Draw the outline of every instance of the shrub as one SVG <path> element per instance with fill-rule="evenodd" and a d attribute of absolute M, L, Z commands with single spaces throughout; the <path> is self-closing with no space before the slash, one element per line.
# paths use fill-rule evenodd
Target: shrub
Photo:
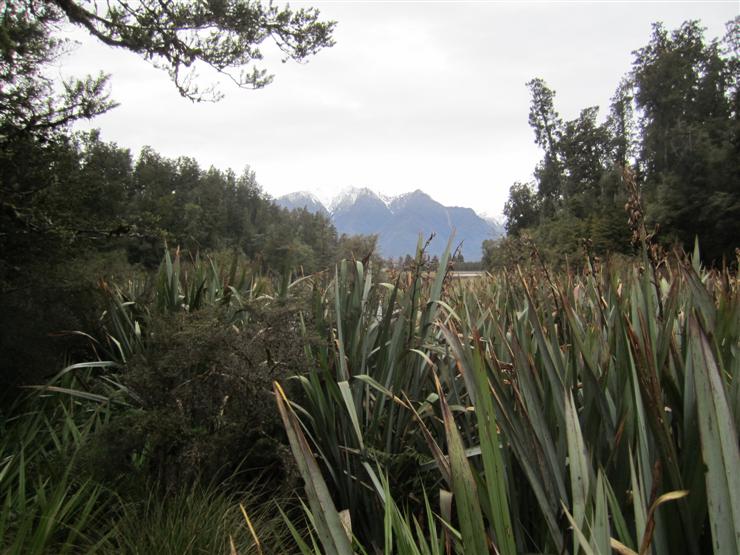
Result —
<path fill-rule="evenodd" d="M 130 360 L 126 371 L 119 377 L 137 408 L 116 419 L 94 441 L 92 468 L 108 482 L 125 478 L 141 484 L 141 480 L 157 480 L 166 490 L 179 489 L 205 476 L 209 478 L 224 477 L 240 471 L 243 479 L 249 480 L 267 469 L 274 480 L 286 481 L 292 474 L 292 465 L 282 442 L 283 434 L 271 392 L 272 381 L 305 372 L 305 360 L 299 335 L 297 309 L 292 306 L 265 308 L 254 303 L 242 309 L 249 312 L 249 322 L 239 327 L 227 323 L 230 317 L 225 308 L 209 307 L 196 311 L 153 316 L 147 327 L 146 348 Z"/>
<path fill-rule="evenodd" d="M 69 330 L 93 330 L 102 309 L 101 299 L 97 291 L 97 283 L 102 278 L 119 281 L 137 271 L 137 267 L 129 266 L 122 251 L 103 253 L 80 253 L 76 257 L 55 263 L 44 261 L 25 265 L 21 274 L 7 275 L 0 271 L 0 328 L 3 332 L 0 336 L 0 402 L 13 400 L 17 395 L 16 386 L 44 383 L 68 360 L 88 360 L 91 355 L 88 340 L 79 334 L 63 333 Z"/>

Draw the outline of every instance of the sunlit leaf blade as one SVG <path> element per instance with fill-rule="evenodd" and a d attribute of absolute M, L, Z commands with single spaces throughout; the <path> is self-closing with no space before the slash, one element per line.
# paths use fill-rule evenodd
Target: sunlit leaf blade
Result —
<path fill-rule="evenodd" d="M 472 474 L 463 443 L 452 413 L 446 401 L 439 381 L 435 375 L 435 380 L 440 397 L 446 437 L 448 446 L 455 506 L 462 535 L 464 552 L 471 555 L 485 555 L 489 553 L 487 545 L 487 537 L 480 505 L 478 498 L 478 489 Z"/>
<path fill-rule="evenodd" d="M 308 443 L 282 389 L 276 381 L 273 386 L 279 411 L 288 436 L 292 452 L 297 463 L 306 488 L 306 492 L 318 534 L 327 555 L 346 555 L 352 552 L 351 545 L 328 489 Z"/>
<path fill-rule="evenodd" d="M 740 553 L 740 459 L 737 432 L 734 427 L 734 421 L 728 405 L 722 380 L 709 343 L 697 320 L 692 315 L 689 326 L 692 342 L 690 348 L 690 359 L 696 390 L 698 415 L 703 459 L 706 466 L 705 475 L 712 537 L 715 553 Z"/>

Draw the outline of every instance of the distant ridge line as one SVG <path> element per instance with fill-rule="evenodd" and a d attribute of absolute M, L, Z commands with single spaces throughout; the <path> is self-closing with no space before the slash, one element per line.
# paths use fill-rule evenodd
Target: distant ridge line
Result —
<path fill-rule="evenodd" d="M 467 261 L 479 260 L 482 254 L 481 245 L 484 240 L 503 236 L 503 226 L 495 220 L 490 220 L 479 215 L 471 208 L 455 206 L 444 206 L 422 190 L 418 189 L 392 197 L 381 195 L 366 187 L 346 189 L 333 198 L 329 208 L 310 192 L 296 192 L 278 197 L 275 201 L 277 205 L 290 209 L 305 209 L 314 213 L 322 213 L 330 218 L 339 233 L 354 234 L 377 234 L 379 238 L 379 248 L 381 256 L 397 258 L 414 252 L 420 233 L 427 238 L 432 232 L 436 234 L 428 249 L 430 256 L 441 255 L 453 230 L 456 230 L 455 244 L 463 243 L 462 254 Z"/>

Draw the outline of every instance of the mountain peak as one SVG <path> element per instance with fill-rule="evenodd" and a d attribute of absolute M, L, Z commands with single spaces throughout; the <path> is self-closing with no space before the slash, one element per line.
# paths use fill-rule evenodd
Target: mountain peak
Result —
<path fill-rule="evenodd" d="M 329 209 L 332 214 L 342 209 L 356 204 L 360 198 L 367 198 L 387 204 L 383 198 L 373 191 L 365 187 L 349 187 L 344 190 L 331 201 Z"/>
<path fill-rule="evenodd" d="M 309 191 L 299 191 L 295 192 L 289 193 L 278 198 L 292 201 L 295 200 L 300 201 L 306 199 L 310 200 L 316 203 L 321 204 L 321 202 L 314 194 Z"/>
<path fill-rule="evenodd" d="M 407 199 L 424 198 L 431 198 L 429 195 L 420 189 L 415 189 L 415 190 L 398 195 L 391 200 L 398 201 Z"/>
<path fill-rule="evenodd" d="M 396 196 L 389 204 L 389 208 L 395 213 L 403 212 L 411 208 L 417 207 L 422 211 L 424 206 L 430 213 L 444 207 L 439 203 L 426 193 L 419 189 Z"/>
<path fill-rule="evenodd" d="M 274 201 L 280 207 L 292 210 L 297 209 L 307 209 L 309 212 L 327 214 L 328 212 L 324 205 L 313 193 L 306 191 L 299 191 L 280 196 Z"/>
<path fill-rule="evenodd" d="M 430 255 L 441 254 L 453 229 L 456 231 L 455 242 L 463 241 L 463 254 L 467 260 L 478 260 L 481 256 L 481 245 L 484 240 L 502 235 L 501 227 L 481 217 L 471 208 L 447 207 L 438 202 L 420 188 L 394 197 L 383 196 L 366 187 L 350 187 L 345 189 L 331 201 L 329 214 L 339 234 L 377 234 L 379 238 L 379 251 L 382 256 L 394 258 L 414 253 L 419 235 L 427 237 L 432 233 L 437 234 L 427 250 Z M 306 200 L 311 198 L 324 208 L 312 193 L 296 193 L 279 198 L 277 203 L 285 206 L 288 200 L 295 200 L 299 204 L 292 207 L 310 209 Z"/>

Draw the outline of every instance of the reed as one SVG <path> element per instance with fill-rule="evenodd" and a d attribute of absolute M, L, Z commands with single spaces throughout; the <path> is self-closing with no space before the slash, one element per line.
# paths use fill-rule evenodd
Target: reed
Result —
<path fill-rule="evenodd" d="M 301 378 L 306 401 L 284 404 L 284 424 L 297 438 L 292 451 L 297 458 L 314 459 L 321 473 L 304 474 L 309 500 L 316 488 L 330 492 L 334 505 L 311 505 L 312 523 L 344 510 L 350 514 L 355 541 L 370 552 L 386 552 L 400 517 L 409 532 L 405 537 L 419 553 L 435 542 L 441 529 L 446 547 L 457 553 L 692 553 L 736 553 L 740 548 L 740 480 L 737 475 L 740 386 L 740 301 L 737 275 L 701 268 L 698 256 L 659 255 L 648 250 L 633 264 L 611 265 L 588 259 L 582 272 L 554 273 L 542 267 L 502 272 L 471 282 L 448 282 L 441 271 L 433 280 L 412 272 L 398 276 L 394 283 L 372 283 L 370 271 L 358 262 L 340 264 L 333 280 L 317 293 L 327 344 L 308 351 L 313 365 Z"/>

